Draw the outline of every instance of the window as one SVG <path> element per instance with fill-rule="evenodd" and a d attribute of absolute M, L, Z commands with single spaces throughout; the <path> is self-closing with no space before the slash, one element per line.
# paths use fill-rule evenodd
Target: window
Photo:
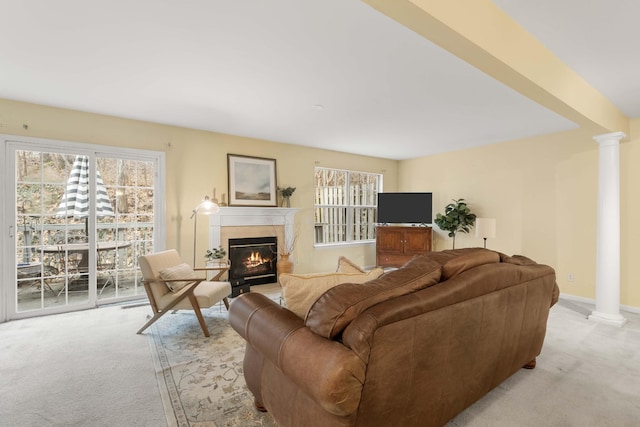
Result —
<path fill-rule="evenodd" d="M 314 210 L 315 232 L 315 243 L 319 245 L 328 244 L 335 244 L 370 241 L 375 239 L 375 227 L 377 216 L 377 194 L 381 190 L 382 180 L 382 174 L 367 173 L 317 167 L 315 171 L 315 195 Z"/>

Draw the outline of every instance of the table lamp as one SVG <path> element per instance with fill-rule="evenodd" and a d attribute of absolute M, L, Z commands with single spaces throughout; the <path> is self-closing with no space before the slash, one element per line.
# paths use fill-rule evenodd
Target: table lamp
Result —
<path fill-rule="evenodd" d="M 195 269 L 196 263 L 197 239 L 197 218 L 198 214 L 207 215 L 207 216 L 218 213 L 220 211 L 220 207 L 215 203 L 210 200 L 208 196 L 205 196 L 203 200 L 194 208 L 191 216 L 194 220 L 194 237 L 193 260 L 193 266 Z"/>
<path fill-rule="evenodd" d="M 487 238 L 495 238 L 496 234 L 496 218 L 476 218 L 475 227 L 476 233 L 476 237 L 482 237 L 484 241 L 484 248 L 486 248 L 486 244 Z"/>

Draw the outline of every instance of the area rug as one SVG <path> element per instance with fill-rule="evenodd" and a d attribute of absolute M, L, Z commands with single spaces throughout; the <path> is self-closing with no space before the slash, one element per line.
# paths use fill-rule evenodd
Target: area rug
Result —
<path fill-rule="evenodd" d="M 214 307 L 203 312 L 211 337 L 205 337 L 193 312 L 183 311 L 166 315 L 151 326 L 147 333 L 167 420 L 169 427 L 276 426 L 268 414 L 257 411 L 253 404 L 253 397 L 245 384 L 242 367 L 245 341 L 229 326 L 227 312 L 224 308 Z"/>

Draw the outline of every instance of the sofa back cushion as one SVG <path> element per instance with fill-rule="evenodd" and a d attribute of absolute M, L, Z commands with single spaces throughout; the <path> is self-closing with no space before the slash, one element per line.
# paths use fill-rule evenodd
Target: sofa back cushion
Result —
<path fill-rule="evenodd" d="M 383 268 L 376 268 L 366 273 L 362 272 L 354 273 L 320 273 L 298 274 L 283 274 L 279 276 L 279 282 L 282 287 L 282 295 L 288 309 L 300 317 L 304 318 L 309 308 L 317 298 L 329 289 L 343 283 L 355 283 L 360 284 L 377 278 L 384 273 Z"/>
<path fill-rule="evenodd" d="M 495 263 L 499 263 L 501 260 L 500 253 L 480 248 L 475 248 L 465 251 L 466 252 L 447 261 L 442 266 L 442 281 L 447 280 L 463 272 L 475 267 L 486 264 Z"/>
<path fill-rule="evenodd" d="M 441 275 L 441 266 L 439 262 L 432 260 L 425 256 L 417 256 L 399 269 L 388 272 L 376 279 L 362 284 L 344 283 L 330 289 L 324 293 L 312 304 L 307 313 L 305 323 L 313 332 L 326 338 L 332 339 L 339 335 L 351 321 L 368 308 L 381 302 L 414 292 L 433 285 L 439 282 Z"/>

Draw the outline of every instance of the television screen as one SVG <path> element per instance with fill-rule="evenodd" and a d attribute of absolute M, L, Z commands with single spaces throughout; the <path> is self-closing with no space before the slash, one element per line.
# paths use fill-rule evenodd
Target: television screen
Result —
<path fill-rule="evenodd" d="M 432 193 L 400 192 L 392 193 L 378 193 L 378 215 L 377 222 L 382 224 L 391 223 L 432 224 Z"/>

